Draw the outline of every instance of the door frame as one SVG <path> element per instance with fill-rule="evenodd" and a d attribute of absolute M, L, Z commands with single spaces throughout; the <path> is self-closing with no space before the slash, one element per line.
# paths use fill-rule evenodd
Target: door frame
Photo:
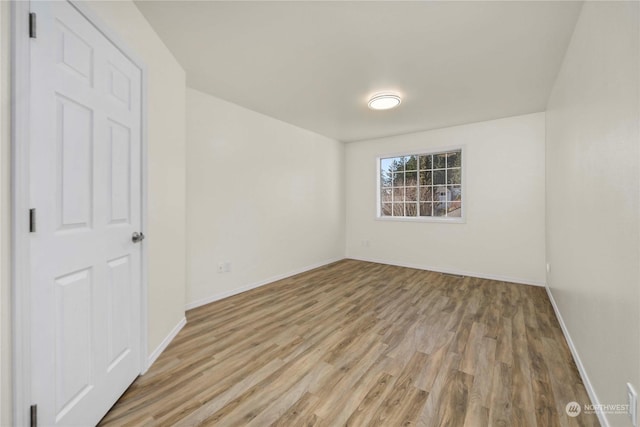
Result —
<path fill-rule="evenodd" d="M 30 1 L 11 0 L 11 198 L 11 263 L 12 271 L 11 284 L 13 297 L 11 304 L 12 315 L 13 425 L 29 425 L 29 406 L 38 402 L 31 402 L 30 341 L 30 243 L 28 214 L 30 207 L 29 176 L 30 110 L 30 51 L 29 24 Z M 148 101 L 147 92 L 148 76 L 146 66 L 140 57 L 87 6 L 75 0 L 66 0 L 136 66 L 141 72 L 141 231 L 148 235 L 147 172 L 147 123 Z M 142 244 L 141 249 L 140 338 L 140 375 L 148 370 L 148 245 Z"/>

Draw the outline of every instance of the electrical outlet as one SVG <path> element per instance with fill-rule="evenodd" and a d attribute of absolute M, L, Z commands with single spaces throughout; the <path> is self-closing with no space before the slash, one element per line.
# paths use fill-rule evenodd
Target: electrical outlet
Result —
<path fill-rule="evenodd" d="M 229 262 L 224 262 L 224 272 L 231 272 L 231 263 Z"/>
<path fill-rule="evenodd" d="M 370 241 L 368 240 L 362 240 L 361 243 L 362 246 L 365 247 L 369 247 L 370 245 Z"/>
<path fill-rule="evenodd" d="M 217 268 L 217 272 L 219 273 L 223 273 L 225 270 L 225 264 L 223 263 L 218 263 Z"/>
<path fill-rule="evenodd" d="M 628 405 L 628 413 L 634 427 L 638 427 L 638 420 L 637 393 L 634 388 L 629 382 L 625 385 L 627 386 Z"/>

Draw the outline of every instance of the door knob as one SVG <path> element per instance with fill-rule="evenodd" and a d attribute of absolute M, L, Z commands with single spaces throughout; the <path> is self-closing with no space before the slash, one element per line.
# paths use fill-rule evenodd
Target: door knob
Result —
<path fill-rule="evenodd" d="M 134 232 L 132 235 L 132 239 L 133 243 L 138 243 L 145 239 L 145 235 L 141 232 Z"/>

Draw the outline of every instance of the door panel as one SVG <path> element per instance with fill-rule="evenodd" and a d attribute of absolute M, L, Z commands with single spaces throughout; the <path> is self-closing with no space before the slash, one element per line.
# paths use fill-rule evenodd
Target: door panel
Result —
<path fill-rule="evenodd" d="M 32 402 L 37 405 L 40 425 L 92 425 L 97 423 L 140 372 L 141 244 L 134 244 L 131 239 L 133 232 L 141 230 L 141 71 L 72 5 L 65 1 L 31 3 L 31 10 L 37 14 L 39 36 L 31 41 L 31 76 L 30 197 L 37 214 L 37 229 L 30 236 L 31 352 Z"/>
<path fill-rule="evenodd" d="M 91 224 L 93 199 L 92 191 L 93 171 L 93 113 L 91 109 L 56 93 L 57 103 L 56 127 L 57 155 L 57 186 L 56 193 L 58 206 L 56 210 L 60 218 L 58 230 L 64 230 L 90 228 Z"/>
<path fill-rule="evenodd" d="M 80 80 L 84 81 L 90 86 L 92 86 L 93 67 L 93 49 L 91 44 L 65 25 L 58 19 L 55 25 L 55 37 L 57 40 L 56 52 L 57 64 L 66 66 Z"/>
<path fill-rule="evenodd" d="M 124 72 L 120 71 L 115 65 L 110 63 L 109 65 L 110 69 L 109 80 L 109 94 L 122 103 L 125 108 L 130 109 L 131 99 L 131 82 Z"/>
<path fill-rule="evenodd" d="M 125 224 L 129 223 L 131 198 L 131 178 L 130 174 L 131 154 L 131 132 L 129 128 L 110 120 L 109 125 L 109 133 L 110 163 L 108 180 L 110 185 L 109 192 L 110 209 L 109 224 Z"/>
<path fill-rule="evenodd" d="M 108 345 L 108 366 L 107 371 L 110 372 L 117 367 L 120 362 L 126 357 L 131 350 L 132 344 L 129 330 L 131 307 L 130 301 L 127 294 L 131 286 L 131 269 L 129 256 L 125 256 L 108 262 L 108 280 L 107 284 L 108 300 L 108 321 L 107 325 L 108 329 L 107 333 Z"/>
<path fill-rule="evenodd" d="M 92 373 L 93 365 L 91 358 L 77 358 L 73 355 L 90 354 L 93 340 L 92 323 L 90 308 L 86 303 L 90 298 L 92 291 L 92 279 L 91 269 L 84 269 L 55 279 L 55 302 L 56 312 L 54 328 L 56 340 L 55 345 L 55 356 L 58 361 L 55 376 L 55 382 L 57 386 L 55 392 L 56 408 L 57 414 L 64 414 L 73 407 L 74 403 L 90 391 L 94 382 Z"/>

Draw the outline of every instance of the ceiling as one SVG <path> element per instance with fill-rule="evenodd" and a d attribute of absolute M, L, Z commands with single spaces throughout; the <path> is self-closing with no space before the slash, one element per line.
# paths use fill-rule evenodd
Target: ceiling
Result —
<path fill-rule="evenodd" d="M 138 7 L 185 69 L 188 86 L 294 125 L 346 142 L 407 133 L 534 112 L 543 111 L 583 2 L 553 1 L 473 1 L 469 2 L 365 1 L 136 1 Z M 403 95 L 403 103 L 393 111 L 370 111 L 366 101 L 374 93 L 391 90 Z"/>

